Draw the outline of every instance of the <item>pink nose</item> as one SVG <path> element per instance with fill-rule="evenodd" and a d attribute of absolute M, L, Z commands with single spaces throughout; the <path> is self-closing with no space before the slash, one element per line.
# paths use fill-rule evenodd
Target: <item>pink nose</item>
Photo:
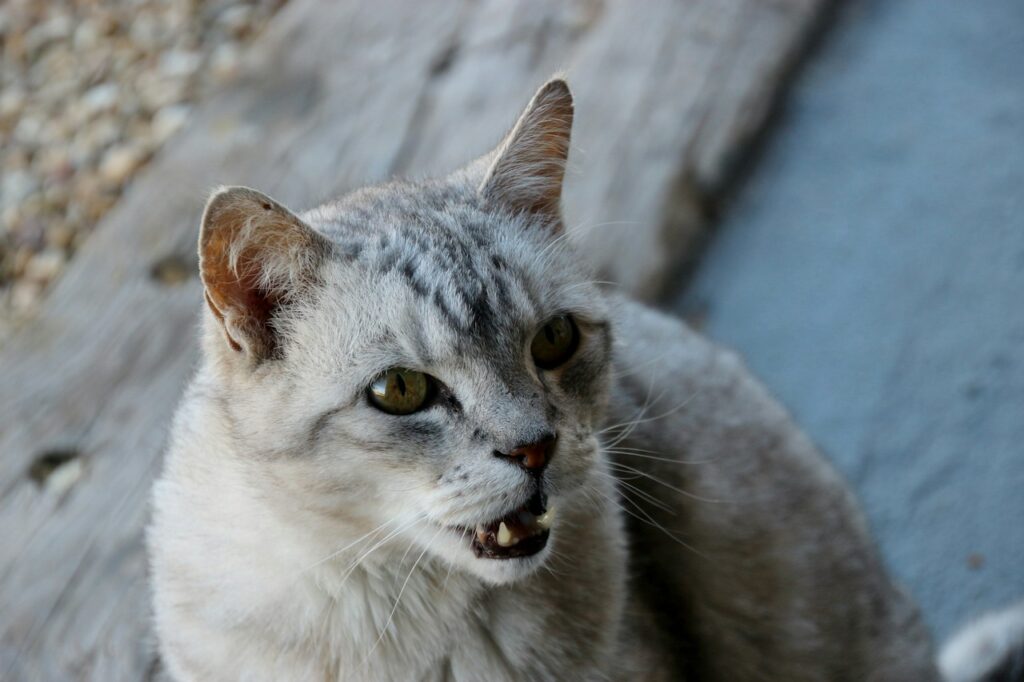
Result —
<path fill-rule="evenodd" d="M 495 451 L 495 454 L 513 461 L 528 471 L 539 473 L 546 467 L 552 456 L 557 436 L 551 435 L 536 442 L 515 447 L 507 454 Z"/>

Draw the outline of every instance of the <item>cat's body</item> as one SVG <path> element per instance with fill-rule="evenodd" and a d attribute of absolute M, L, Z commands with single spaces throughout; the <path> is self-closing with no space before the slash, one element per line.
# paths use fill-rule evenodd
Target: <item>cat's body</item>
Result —
<path fill-rule="evenodd" d="M 627 481 L 673 509 L 670 515 L 628 488 L 624 508 L 644 520 L 621 514 L 611 504 L 580 506 L 577 518 L 563 518 L 574 549 L 555 547 L 550 567 L 510 586 L 490 587 L 427 556 L 411 571 L 420 551 L 401 544 L 372 554 L 346 578 L 347 570 L 370 546 L 361 545 L 303 573 L 306 568 L 371 528 L 361 526 L 341 536 L 330 520 L 310 528 L 308 514 L 276 520 L 301 491 L 285 490 L 270 514 L 267 499 L 251 500 L 244 484 L 246 453 L 234 452 L 213 396 L 201 383 L 193 388 L 180 417 L 176 446 L 157 503 L 164 525 L 156 552 L 158 574 L 168 572 L 160 597 L 175 614 L 160 624 L 165 649 L 197 679 L 332 679 L 351 665 L 352 678 L 369 680 L 680 679 L 678 669 L 693 671 L 693 680 L 923 680 L 932 654 L 912 608 L 886 581 L 845 488 L 731 354 L 715 348 L 676 321 L 626 301 L 616 301 L 615 334 L 617 365 L 608 425 L 651 419 L 611 431 L 611 441 L 629 429 L 613 458 L 688 492 L 688 496 L 626 471 Z M 615 496 L 606 468 L 594 477 L 601 495 Z M 373 647 L 405 584 L 386 639 Z M 258 604 L 250 624 L 235 620 Z M 648 454 L 684 462 L 672 465 L 647 458 Z M 355 664 L 372 649 L 366 670 Z M 648 525 L 647 513 L 667 531 Z M 872 664 L 886 673 L 867 675 Z M 244 518 L 249 530 L 233 525 Z"/>
<path fill-rule="evenodd" d="M 155 488 L 150 543 L 157 631 L 167 671 L 177 680 L 551 680 L 892 681 L 937 679 L 928 639 L 911 604 L 893 587 L 880 564 L 851 496 L 811 445 L 732 354 L 716 348 L 675 320 L 597 288 L 565 250 L 556 209 L 572 107 L 563 82 L 553 81 L 540 93 L 496 153 L 441 182 L 368 189 L 298 217 L 251 189 L 215 194 L 204 218 L 201 255 L 207 294 L 203 363 L 177 414 L 164 473 Z M 408 414 L 383 413 L 370 394 L 388 367 L 413 368 L 406 378 L 429 375 L 434 391 Z M 536 504 L 557 514 L 547 537 L 535 524 L 523 544 L 549 538 L 518 558 L 489 529 Z M 570 319 L 576 343 L 552 366 L 534 346 L 558 315 Z"/>

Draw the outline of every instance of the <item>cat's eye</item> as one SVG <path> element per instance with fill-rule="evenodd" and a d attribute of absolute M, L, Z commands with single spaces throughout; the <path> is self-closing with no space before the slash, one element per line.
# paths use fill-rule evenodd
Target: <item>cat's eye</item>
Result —
<path fill-rule="evenodd" d="M 431 377 L 421 372 L 404 368 L 392 368 L 376 379 L 368 388 L 368 397 L 371 403 L 380 410 L 393 415 L 407 415 L 422 409 L 429 401 L 435 391 L 435 382 Z"/>
<path fill-rule="evenodd" d="M 531 354 L 537 366 L 547 370 L 553 369 L 565 363 L 575 352 L 579 343 L 579 333 L 575 323 L 569 315 L 558 315 L 548 320 L 538 332 L 531 343 Z"/>

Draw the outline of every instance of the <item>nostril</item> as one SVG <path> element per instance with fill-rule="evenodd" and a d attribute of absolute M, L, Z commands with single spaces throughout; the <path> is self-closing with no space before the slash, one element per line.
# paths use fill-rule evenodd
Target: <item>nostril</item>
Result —
<path fill-rule="evenodd" d="M 539 470 L 546 466 L 547 462 L 547 448 L 545 444 L 536 443 L 513 450 L 511 457 L 516 460 L 528 470 Z"/>
<path fill-rule="evenodd" d="M 493 455 L 511 460 L 528 471 L 538 473 L 542 471 L 548 464 L 551 458 L 556 440 L 556 435 L 548 434 L 537 441 L 516 447 L 506 453 L 495 450 Z"/>

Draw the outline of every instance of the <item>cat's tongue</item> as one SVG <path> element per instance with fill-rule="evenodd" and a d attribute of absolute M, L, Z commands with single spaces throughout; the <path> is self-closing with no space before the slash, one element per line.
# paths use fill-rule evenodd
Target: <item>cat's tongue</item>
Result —
<path fill-rule="evenodd" d="M 545 509 L 543 503 L 532 499 L 528 504 L 495 521 L 479 524 L 475 527 L 473 547 L 478 557 L 485 558 L 509 558 L 532 555 L 541 550 L 546 544 L 554 517 L 554 509 Z"/>

